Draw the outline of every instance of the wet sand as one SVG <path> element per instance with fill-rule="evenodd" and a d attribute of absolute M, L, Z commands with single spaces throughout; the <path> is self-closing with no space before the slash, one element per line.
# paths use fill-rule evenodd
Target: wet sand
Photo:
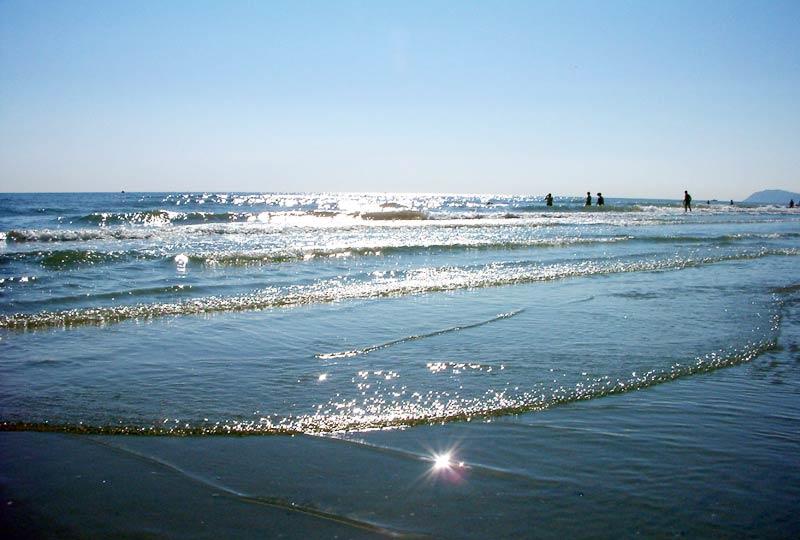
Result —
<path fill-rule="evenodd" d="M 0 433 L 2 462 L 2 527 L 6 537 L 235 538 L 332 538 L 397 537 L 470 538 L 668 536 L 713 537 L 796 537 L 800 531 L 800 453 L 800 356 L 795 335 L 783 335 L 782 346 L 746 364 L 626 394 L 570 404 L 545 411 L 496 419 L 335 436 L 171 437 L 87 436 L 40 433 Z M 435 458 L 450 451 L 449 461 L 436 466 Z"/>

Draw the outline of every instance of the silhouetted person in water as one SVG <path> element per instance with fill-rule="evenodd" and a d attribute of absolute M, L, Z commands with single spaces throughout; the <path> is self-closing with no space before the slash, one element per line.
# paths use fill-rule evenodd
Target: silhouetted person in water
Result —
<path fill-rule="evenodd" d="M 545 198 L 546 206 L 551 207 L 553 206 L 553 197 L 551 193 L 548 193 Z"/>
<path fill-rule="evenodd" d="M 794 200 L 792 199 L 790 199 L 789 208 L 794 208 L 795 206 Z"/>
<path fill-rule="evenodd" d="M 604 204 L 604 199 L 601 193 L 599 191 L 597 194 L 597 206 L 603 206 Z"/>
<path fill-rule="evenodd" d="M 587 196 L 585 202 L 585 206 L 591 206 L 592 204 L 592 198 L 590 192 L 587 192 Z"/>
<path fill-rule="evenodd" d="M 692 199 L 690 195 L 686 189 L 685 191 L 685 196 L 684 194 L 683 204 L 685 212 L 691 212 L 691 201 Z"/>

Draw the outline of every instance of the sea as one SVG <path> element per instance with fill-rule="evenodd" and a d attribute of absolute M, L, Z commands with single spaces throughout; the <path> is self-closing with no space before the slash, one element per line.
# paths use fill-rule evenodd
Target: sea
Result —
<path fill-rule="evenodd" d="M 690 213 L 676 200 L 607 198 L 604 206 L 584 207 L 582 197 L 556 197 L 551 207 L 539 196 L 378 193 L 122 193 L 0 194 L 0 528 L 15 537 L 289 537 L 561 538 L 566 537 L 798 537 L 800 528 L 800 211 L 783 206 L 695 200 Z"/>

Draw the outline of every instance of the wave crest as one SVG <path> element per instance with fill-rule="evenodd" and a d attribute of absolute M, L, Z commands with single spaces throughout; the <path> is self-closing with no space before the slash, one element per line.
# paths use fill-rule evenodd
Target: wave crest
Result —
<path fill-rule="evenodd" d="M 197 298 L 178 303 L 157 303 L 74 309 L 56 312 L 22 313 L 0 316 L 0 328 L 24 330 L 28 329 L 101 325 L 133 319 L 152 319 L 157 317 L 235 312 L 359 299 L 367 299 L 520 284 L 605 274 L 675 270 L 737 260 L 748 260 L 771 256 L 797 256 L 800 251 L 796 249 L 761 249 L 727 255 L 631 261 L 617 260 L 590 260 L 572 263 L 560 263 L 541 266 L 533 264 L 496 263 L 476 268 L 449 267 L 420 269 L 388 277 L 382 275 L 366 281 L 338 279 L 282 289 L 273 287 L 238 296 Z"/>
<path fill-rule="evenodd" d="M 6 241 L 22 243 L 27 242 L 70 242 L 114 239 L 118 240 L 133 239 L 148 239 L 153 237 L 152 232 L 125 228 L 119 229 L 105 229 L 53 230 L 48 229 L 30 230 L 11 230 L 6 233 Z"/>

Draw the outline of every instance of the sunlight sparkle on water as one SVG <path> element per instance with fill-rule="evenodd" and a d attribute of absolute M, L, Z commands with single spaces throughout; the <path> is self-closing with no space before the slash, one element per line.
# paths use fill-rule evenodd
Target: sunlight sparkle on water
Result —
<path fill-rule="evenodd" d="M 449 452 L 438 454 L 439 455 L 434 455 L 434 461 L 433 470 L 439 470 L 448 469 L 452 467 L 453 465 L 451 461 L 451 453 Z"/>

